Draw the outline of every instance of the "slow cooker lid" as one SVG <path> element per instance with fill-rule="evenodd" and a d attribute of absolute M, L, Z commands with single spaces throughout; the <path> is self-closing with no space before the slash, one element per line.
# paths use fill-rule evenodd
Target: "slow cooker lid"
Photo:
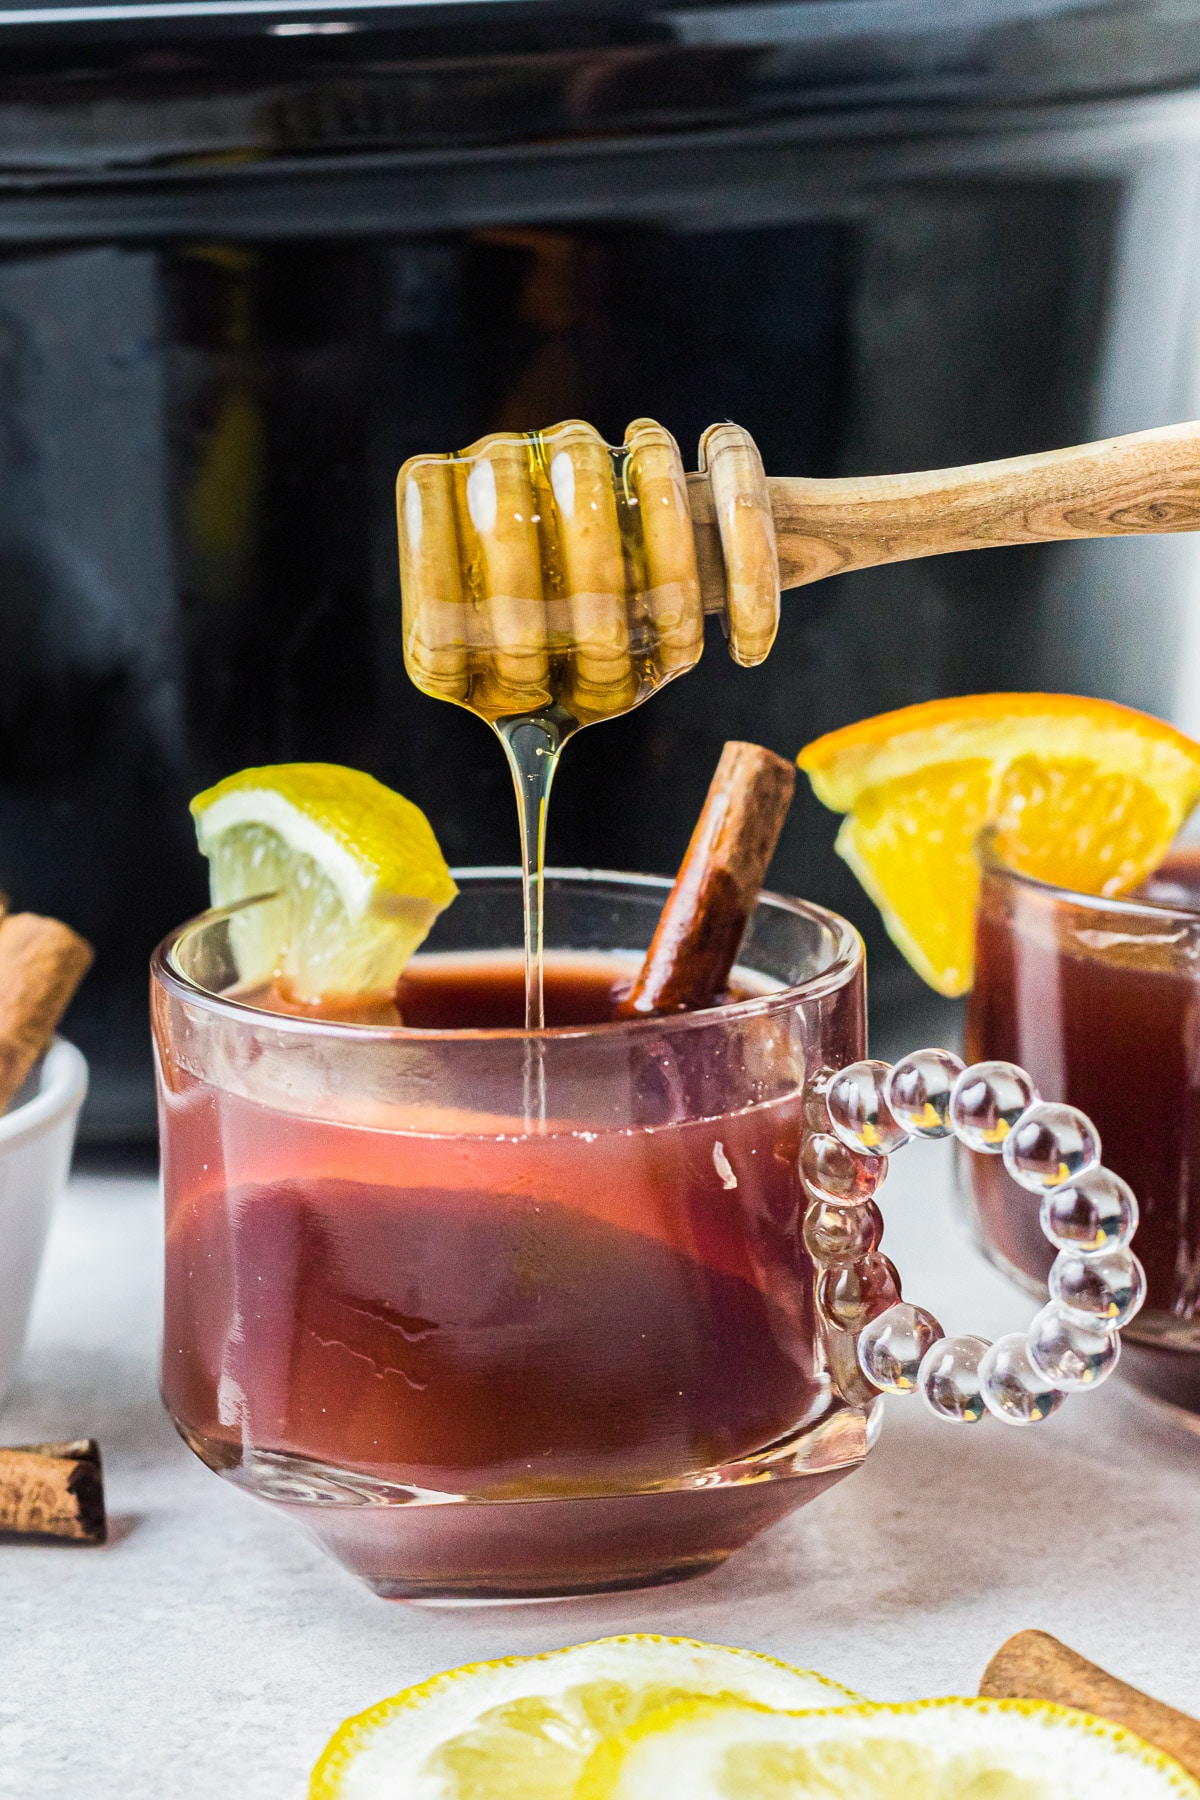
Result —
<path fill-rule="evenodd" d="M 792 44 L 862 36 L 938 37 L 948 32 L 987 30 L 1037 19 L 1052 20 L 1071 13 L 1121 13 L 1127 17 L 1158 10 L 1154 4 L 1131 5 L 1128 0 L 939 0 L 934 8 L 925 0 L 717 0 L 532 0 L 59 0 L 55 3 L 28 4 L 23 0 L 0 0 L 0 30 L 57 29 L 91 25 L 172 24 L 187 34 L 202 21 L 230 26 L 276 19 L 295 22 L 298 36 L 307 22 L 313 34 L 336 35 L 339 23 L 345 30 L 457 23 L 465 30 L 500 17 L 516 20 L 532 18 L 646 20 L 690 43 Z"/>
<path fill-rule="evenodd" d="M 1063 119 L 1034 120 L 1029 108 L 1174 93 L 1184 102 L 1200 89 L 1200 0 L 859 0 L 0 0 L 0 235 L 23 237 L 52 229 L 45 205 L 64 184 L 143 180 L 174 188 L 173 206 L 150 217 L 139 192 L 135 233 L 185 229 L 184 179 L 243 204 L 252 184 L 281 175 L 310 181 L 329 168 L 387 181 L 386 159 L 405 177 L 416 158 L 544 153 L 604 160 L 623 149 L 654 158 L 696 133 L 701 156 L 720 146 L 776 168 L 783 149 L 935 136 L 941 141 L 1012 129 L 1055 134 Z M 97 230 L 100 221 L 79 205 L 69 230 Z M 632 176 L 624 170 L 610 185 L 621 204 Z M 535 178 L 545 208 L 549 171 Z M 393 194 L 391 217 L 407 216 Z M 588 209 L 605 211 L 593 191 Z"/>

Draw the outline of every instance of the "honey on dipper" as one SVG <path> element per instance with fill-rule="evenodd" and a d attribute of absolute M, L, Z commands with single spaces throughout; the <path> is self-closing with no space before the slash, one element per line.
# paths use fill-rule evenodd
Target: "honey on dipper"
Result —
<path fill-rule="evenodd" d="M 719 530 L 724 564 L 703 588 L 686 475 L 676 441 L 663 426 L 641 418 L 628 427 L 623 448 L 613 449 L 586 422 L 569 421 L 539 433 L 488 435 L 457 456 L 416 456 L 401 467 L 397 489 L 406 668 L 416 685 L 431 696 L 463 704 L 489 722 L 559 709 L 577 726 L 623 713 L 700 660 L 704 610 L 725 611 L 734 660 L 751 667 L 767 656 L 778 625 L 779 591 L 770 508 L 760 459 L 749 435 L 732 425 L 713 426 L 701 442 L 701 466 L 730 519 Z"/>
<path fill-rule="evenodd" d="M 779 623 L 779 576 L 770 506 L 760 457 L 749 435 L 734 425 L 712 426 L 701 442 L 702 476 L 710 487 L 719 548 L 694 527 L 687 477 L 675 438 L 652 419 L 637 419 L 615 450 L 583 421 L 568 421 L 543 432 L 486 436 L 458 456 L 418 456 L 399 470 L 397 494 L 405 660 L 410 677 L 424 693 L 465 706 L 494 727 L 505 746 L 519 799 L 526 909 L 526 1024 L 543 1024 L 541 879 L 549 794 L 562 745 L 577 728 L 625 713 L 699 661 L 706 604 L 724 615 L 734 659 L 750 667 L 768 654 Z"/>

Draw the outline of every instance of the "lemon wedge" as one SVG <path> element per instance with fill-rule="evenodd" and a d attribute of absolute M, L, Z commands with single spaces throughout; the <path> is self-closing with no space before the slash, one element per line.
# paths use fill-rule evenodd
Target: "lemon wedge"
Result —
<path fill-rule="evenodd" d="M 198 795 L 191 803 L 200 849 L 208 859 L 212 903 L 220 907 L 268 893 L 278 893 L 282 904 L 251 908 L 231 923 L 240 982 L 251 987 L 278 978 L 296 1001 L 315 1001 L 326 997 L 390 995 L 406 962 L 457 891 L 429 822 L 417 806 L 363 772 L 331 764 L 297 763 L 242 770 Z"/>
<path fill-rule="evenodd" d="M 905 1705 L 865 1705 L 837 1710 L 781 1713 L 735 1701 L 693 1699 L 656 1712 L 608 1738 L 592 1755 L 576 1788 L 576 1800 L 1094 1800 L 1101 1795 L 1137 1800 L 1200 1800 L 1200 1785 L 1174 1761 L 1122 1727 L 1044 1702 L 970 1699 L 927 1700 Z"/>
<path fill-rule="evenodd" d="M 513 1658 L 467 1666 L 436 1676 L 346 1721 L 336 1732 L 312 1773 L 309 1800 L 492 1800 L 573 1800 L 579 1775 L 593 1750 L 612 1734 L 675 1702 L 713 1695 L 783 1708 L 826 1706 L 857 1697 L 833 1681 L 751 1652 L 675 1638 L 638 1634 L 601 1640 L 530 1658 Z"/>
<path fill-rule="evenodd" d="M 919 974 L 943 995 L 964 994 L 973 980 L 974 923 L 980 880 L 977 840 L 990 827 L 999 857 L 1019 871 L 1073 890 L 1112 896 L 1133 888 L 1159 863 L 1200 793 L 1200 746 L 1157 718 L 1106 701 L 1054 694 L 986 694 L 924 703 L 862 721 L 810 743 L 797 758 L 821 801 L 846 815 L 836 845 L 878 907 L 891 936 Z"/>

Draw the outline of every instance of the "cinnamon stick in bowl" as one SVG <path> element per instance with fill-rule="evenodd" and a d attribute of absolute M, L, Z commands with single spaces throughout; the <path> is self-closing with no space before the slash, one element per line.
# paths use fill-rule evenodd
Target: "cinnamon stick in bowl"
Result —
<path fill-rule="evenodd" d="M 702 1007 L 711 1004 L 724 992 L 792 799 L 796 775 L 795 765 L 761 746 L 743 741 L 726 742 L 702 810 L 634 986 L 618 1007 L 619 1016 L 633 1018 Z"/>
<path fill-rule="evenodd" d="M 85 940 L 61 922 L 29 913 L 16 913 L 0 917 L 0 1115 L 5 1111 L 50 1043 L 61 1016 L 92 961 L 93 952 Z"/>

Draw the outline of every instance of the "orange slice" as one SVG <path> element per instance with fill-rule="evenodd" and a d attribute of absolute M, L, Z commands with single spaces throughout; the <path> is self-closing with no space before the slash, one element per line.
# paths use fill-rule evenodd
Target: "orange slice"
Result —
<path fill-rule="evenodd" d="M 824 804 L 846 814 L 836 847 L 879 908 L 891 937 L 918 973 L 941 994 L 959 995 L 972 986 L 975 913 L 980 879 L 977 839 L 990 826 L 998 855 L 1012 867 L 1055 885 L 1110 896 L 1133 889 L 1160 862 L 1185 817 L 1200 797 L 1200 746 L 1157 718 L 1105 701 L 1071 696 L 1023 693 L 978 695 L 923 703 L 862 721 L 809 743 L 797 759 Z"/>

